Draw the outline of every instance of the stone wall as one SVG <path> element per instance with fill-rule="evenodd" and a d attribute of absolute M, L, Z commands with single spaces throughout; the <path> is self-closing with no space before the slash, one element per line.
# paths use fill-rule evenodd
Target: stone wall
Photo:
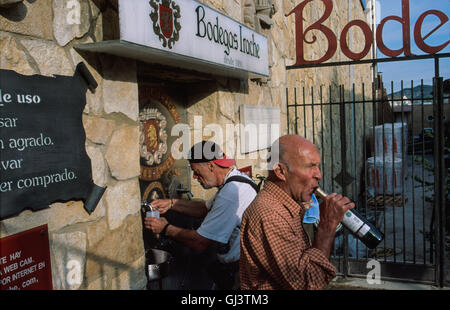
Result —
<path fill-rule="evenodd" d="M 103 40 L 103 20 L 117 15 L 115 2 L 79 0 L 73 3 L 79 4 L 79 15 L 76 7 L 67 5 L 69 1 L 59 0 L 22 1 L 8 9 L 0 8 L 0 68 L 12 70 L 25 75 L 37 74 L 46 76 L 59 75 L 72 76 L 76 66 L 81 60 L 85 63 L 99 85 L 95 93 L 87 92 L 87 102 L 83 115 L 83 123 L 86 133 L 86 150 L 91 160 L 94 184 L 107 188 L 95 211 L 89 216 L 80 200 L 53 204 L 48 208 L 37 212 L 25 211 L 18 216 L 0 222 L 0 237 L 8 236 L 44 224 L 48 224 L 53 282 L 54 289 L 144 289 L 146 284 L 144 264 L 145 260 L 140 212 L 139 163 L 138 93 L 136 79 L 136 61 L 109 56 L 81 55 L 72 48 L 77 43 Z M 81 281 L 68 281 L 67 277 L 77 270 L 81 272 Z M 67 263 L 76 261 L 76 266 Z"/>
<path fill-rule="evenodd" d="M 25 211 L 18 216 L 0 222 L 0 238 L 44 224 L 49 224 L 53 284 L 56 289 L 141 289 L 145 287 L 144 252 L 140 211 L 139 157 L 138 90 L 136 79 L 136 61 L 98 54 L 80 54 L 73 48 L 74 44 L 95 42 L 118 38 L 117 0 L 77 0 L 80 15 L 66 4 L 70 0 L 49 0 L 29 1 L 25 0 L 9 8 L 0 8 L 0 68 L 13 70 L 24 75 L 73 75 L 75 66 L 83 60 L 99 85 L 95 93 L 87 92 L 87 103 L 83 115 L 83 122 L 86 133 L 86 150 L 92 162 L 93 177 L 95 184 L 108 187 L 95 211 L 89 216 L 79 201 L 52 204 L 49 208 L 37 212 Z M 188 123 L 193 127 L 194 117 L 202 116 L 204 125 L 217 123 L 225 130 L 227 124 L 239 125 L 239 111 L 242 104 L 280 107 L 281 113 L 281 134 L 288 133 L 286 101 L 286 88 L 306 88 L 334 85 L 350 85 L 354 82 L 365 81 L 370 85 L 372 76 L 369 66 L 292 70 L 286 70 L 286 66 L 295 63 L 295 16 L 285 17 L 300 1 L 296 0 L 276 0 L 272 12 L 261 19 L 253 9 L 251 0 L 201 0 L 206 4 L 260 32 L 268 38 L 270 78 L 255 80 L 237 80 L 217 77 L 201 97 L 191 93 L 186 103 Z M 365 19 L 359 0 L 333 1 L 337 7 L 326 24 L 333 29 L 342 29 L 350 18 Z M 70 284 L 67 279 L 69 270 L 67 263 L 70 259 L 78 262 L 82 273 L 82 283 Z M 238 167 L 252 165 L 254 174 L 266 175 L 259 160 L 248 157 L 238 160 Z M 214 190 L 205 191 L 193 180 L 192 189 L 196 198 L 210 198 Z M 316 20 L 321 14 L 321 10 L 308 5 L 305 13 L 306 23 Z M 325 41 L 307 51 L 308 56 L 317 58 L 326 47 Z M 224 138 L 239 145 L 239 135 Z M 336 61 L 346 59 L 340 51 L 331 60 Z M 355 31 L 352 42 L 357 45 L 361 34 Z M 307 129 L 319 120 L 307 118 Z M 255 155 L 263 159 L 265 150 Z M 292 117 L 288 123 L 294 124 Z M 310 138 L 312 133 L 305 134 Z"/>
<path fill-rule="evenodd" d="M 254 3 L 269 3 L 275 6 L 277 12 L 271 14 L 272 25 L 269 27 L 249 13 L 256 13 L 255 7 L 248 4 L 253 1 L 204 0 L 200 2 L 214 7 L 225 14 L 260 32 L 268 38 L 270 76 L 266 79 L 242 81 L 238 83 L 218 78 L 215 92 L 211 93 L 202 100 L 189 103 L 188 114 L 188 121 L 192 126 L 195 116 L 203 114 L 203 120 L 221 125 L 224 133 L 227 124 L 240 124 L 239 109 L 242 104 L 280 107 L 281 113 L 280 135 L 296 132 L 293 108 L 289 112 L 289 131 L 287 127 L 288 120 L 286 90 L 288 88 L 289 104 L 294 104 L 294 88 L 297 89 L 297 103 L 303 103 L 302 92 L 305 88 L 305 104 L 311 104 L 311 88 L 314 88 L 315 104 L 319 103 L 320 87 L 323 87 L 323 102 L 330 102 L 328 91 L 329 85 L 333 88 L 331 101 L 339 100 L 339 85 L 344 85 L 346 90 L 345 96 L 348 99 L 352 91 L 352 84 L 355 83 L 355 100 L 361 99 L 362 93 L 362 83 L 365 83 L 365 100 L 371 97 L 372 70 L 370 65 L 345 66 L 287 70 L 286 66 L 294 64 L 296 60 L 295 33 L 295 21 L 294 14 L 288 17 L 284 16 L 295 8 L 301 1 L 292 0 L 264 1 L 254 1 Z M 325 133 L 329 130 L 329 124 L 325 123 L 325 128 L 321 128 L 321 107 L 314 107 L 314 121 L 309 107 L 305 117 L 302 107 L 298 115 L 297 133 L 315 141 L 320 141 L 324 136 L 324 145 L 330 145 L 331 139 L 337 147 L 340 132 L 334 132 L 333 136 Z M 334 7 L 331 15 L 324 24 L 339 35 L 344 27 L 350 20 L 359 19 L 366 21 L 366 15 L 359 0 L 350 0 L 346 1 L 333 1 Z M 232 137 L 223 137 L 226 142 L 234 140 L 237 151 L 236 156 L 246 157 L 237 161 L 237 167 L 253 166 L 253 174 L 267 175 L 267 171 L 262 168 L 261 159 L 265 157 L 265 151 L 244 155 L 239 153 L 239 132 Z M 320 59 L 327 49 L 327 42 L 322 33 L 312 32 L 318 36 L 317 45 L 305 45 L 305 59 Z M 306 5 L 304 13 L 304 29 L 323 15 L 323 6 L 320 1 Z M 356 53 L 363 50 L 363 34 L 358 28 L 350 32 L 348 39 L 350 49 Z M 322 166 L 324 170 L 331 171 L 331 153 L 340 155 L 340 146 L 332 149 L 324 150 Z M 325 121 L 331 117 L 334 128 L 339 128 L 339 108 L 333 107 L 331 113 L 328 107 L 323 110 Z M 192 184 L 194 195 L 200 198 L 208 198 L 215 194 L 213 190 L 204 191 L 195 180 Z M 369 109 L 364 110 L 361 105 L 356 107 L 354 119 L 361 120 L 364 112 L 367 122 L 371 124 L 372 115 Z M 339 48 L 329 62 L 349 61 Z M 356 157 L 356 177 L 358 180 L 364 161 L 363 157 Z M 337 175 L 341 168 L 341 159 L 334 157 L 333 169 Z M 346 114 L 347 124 L 351 124 L 354 112 L 347 109 Z M 355 122 L 355 131 L 360 133 L 363 126 L 361 122 Z M 347 133 L 347 141 L 353 142 L 353 130 Z M 352 161 L 356 155 L 350 151 L 347 155 L 347 161 Z M 356 143 L 362 145 L 362 135 L 357 135 Z M 307 38 L 311 40 L 312 34 L 308 34 Z M 366 58 L 371 58 L 371 50 Z M 250 155 L 259 159 L 254 160 Z M 306 126 L 306 132 L 302 129 Z"/>

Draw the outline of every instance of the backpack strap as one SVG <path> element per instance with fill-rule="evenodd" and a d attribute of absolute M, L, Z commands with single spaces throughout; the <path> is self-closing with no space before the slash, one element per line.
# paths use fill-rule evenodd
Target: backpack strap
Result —
<path fill-rule="evenodd" d="M 236 181 L 237 182 L 246 183 L 250 185 L 256 192 L 257 193 L 259 192 L 259 188 L 257 184 L 255 184 L 255 182 L 250 179 L 243 176 L 235 175 L 237 176 L 232 176 L 227 179 L 224 184 L 224 185 L 230 182 Z"/>
<path fill-rule="evenodd" d="M 236 181 L 237 182 L 245 183 L 249 184 L 258 194 L 260 188 L 259 187 L 254 181 L 250 179 L 243 176 L 237 175 L 236 175 L 228 178 L 225 182 L 222 187 L 226 185 L 227 183 Z M 240 229 L 241 227 L 240 223 L 237 227 Z M 228 245 L 229 247 L 229 244 Z"/>

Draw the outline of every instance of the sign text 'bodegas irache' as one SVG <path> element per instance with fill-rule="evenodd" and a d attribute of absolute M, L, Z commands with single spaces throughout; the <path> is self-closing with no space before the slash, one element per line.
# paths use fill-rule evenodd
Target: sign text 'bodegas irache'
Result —
<path fill-rule="evenodd" d="M 91 201 L 97 187 L 92 181 L 91 162 L 85 151 L 85 134 L 82 122 L 82 113 L 86 102 L 85 94 L 89 85 L 78 69 L 72 77 L 61 76 L 49 77 L 36 75 L 27 76 L 8 70 L 0 70 L 0 220 L 17 215 L 24 209 L 40 210 L 47 207 L 53 202 L 77 199 Z M 86 210 L 90 213 L 92 206 L 85 205 Z M 79 65 L 77 68 L 86 68 Z"/>
<path fill-rule="evenodd" d="M 254 57 L 259 58 L 260 45 L 255 40 L 255 34 L 251 33 L 251 38 L 244 37 L 242 33 L 242 27 L 240 24 L 238 33 L 226 28 L 219 24 L 219 19 L 217 14 L 213 20 L 209 20 L 205 13 L 205 8 L 199 4 L 195 10 L 197 19 L 196 17 L 197 30 L 195 34 L 197 37 L 204 38 L 226 47 L 224 52 L 228 57 L 230 54 L 230 49 L 239 50 L 242 54 L 247 54 Z"/>
<path fill-rule="evenodd" d="M 330 59 L 336 52 L 338 45 L 337 41 L 338 35 L 333 32 L 333 30 L 323 24 L 330 16 L 333 9 L 333 0 L 321 0 L 325 6 L 324 12 L 320 19 L 305 29 L 303 25 L 303 13 L 305 6 L 313 0 L 304 0 L 285 16 L 295 14 L 296 30 L 296 62 L 293 66 L 309 65 L 322 63 Z M 390 57 L 396 57 L 402 53 L 406 56 L 414 56 L 411 52 L 410 23 L 410 11 L 409 0 L 402 0 L 402 16 L 388 16 L 381 20 L 376 29 L 376 44 L 381 53 Z M 372 45 L 374 35 L 369 25 L 364 20 L 352 20 L 343 28 L 339 37 L 340 47 L 343 53 L 352 60 L 360 60 L 368 54 Z M 421 14 L 414 25 L 414 39 L 417 46 L 424 52 L 428 54 L 434 54 L 444 49 L 450 42 L 450 40 L 436 46 L 430 46 L 424 41 L 438 29 L 448 22 L 449 18 L 446 14 L 441 11 L 432 9 Z M 319 59 L 311 60 L 306 60 L 304 56 L 304 43 L 309 44 L 313 44 L 317 39 L 314 35 L 311 41 L 306 38 L 307 33 L 312 30 L 319 31 L 325 35 L 328 41 L 328 48 L 324 56 Z M 389 21 L 395 21 L 401 23 L 403 44 L 402 48 L 395 50 L 388 48 L 384 43 L 382 34 L 384 26 Z M 363 50 L 360 52 L 351 51 L 347 43 L 347 35 L 352 27 L 357 27 L 363 32 L 365 40 Z M 427 34 L 422 37 L 422 28 L 425 18 L 429 16 L 435 16 L 440 20 L 440 24 Z"/>
<path fill-rule="evenodd" d="M 157 57 L 161 54 L 168 58 L 178 61 L 183 65 L 190 64 L 197 64 L 208 67 L 207 73 L 217 73 L 216 69 L 225 71 L 229 73 L 234 71 L 255 73 L 256 75 L 269 76 L 268 53 L 268 40 L 264 35 L 197 0 L 119 0 L 120 41 L 144 47 L 151 47 L 142 51 L 150 53 Z M 198 65 L 190 69 L 199 70 Z"/>

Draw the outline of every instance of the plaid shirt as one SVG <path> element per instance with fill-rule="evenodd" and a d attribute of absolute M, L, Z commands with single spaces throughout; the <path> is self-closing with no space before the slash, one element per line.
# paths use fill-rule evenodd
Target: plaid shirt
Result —
<path fill-rule="evenodd" d="M 241 289 L 261 290 L 276 289 L 282 290 L 291 289 L 322 289 L 336 276 L 336 269 L 319 249 L 311 247 L 311 243 L 302 225 L 302 220 L 305 213 L 305 208 L 297 203 L 279 187 L 270 181 L 266 181 L 264 187 L 244 213 L 241 226 L 241 241 L 240 274 Z"/>

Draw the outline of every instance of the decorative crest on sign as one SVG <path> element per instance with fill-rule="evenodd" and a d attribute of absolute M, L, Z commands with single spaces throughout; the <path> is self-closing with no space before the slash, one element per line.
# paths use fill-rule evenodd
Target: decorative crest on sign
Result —
<path fill-rule="evenodd" d="M 171 49 L 174 43 L 179 40 L 179 33 L 181 26 L 178 20 L 181 16 L 180 11 L 180 7 L 172 0 L 150 0 L 150 4 L 154 11 L 150 12 L 150 17 L 153 23 L 153 29 L 155 33 L 159 38 L 160 42 L 161 40 L 164 48 L 168 46 Z"/>

